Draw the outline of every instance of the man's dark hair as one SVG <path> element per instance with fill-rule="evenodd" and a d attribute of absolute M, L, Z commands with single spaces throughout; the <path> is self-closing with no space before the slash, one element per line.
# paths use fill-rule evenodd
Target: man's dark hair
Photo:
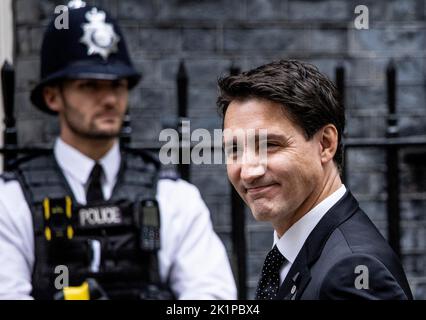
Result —
<path fill-rule="evenodd" d="M 338 145 L 334 159 L 339 171 L 342 167 L 343 155 L 342 136 L 345 124 L 345 114 L 336 88 L 333 83 L 314 66 L 310 64 L 294 60 L 280 60 L 237 75 L 220 78 L 218 82 L 220 92 L 217 103 L 220 114 L 224 117 L 229 104 L 234 100 L 246 100 L 252 98 L 261 98 L 281 104 L 293 121 L 303 129 L 307 140 L 311 139 L 316 132 L 327 124 L 332 124 L 336 127 L 338 134 Z"/>

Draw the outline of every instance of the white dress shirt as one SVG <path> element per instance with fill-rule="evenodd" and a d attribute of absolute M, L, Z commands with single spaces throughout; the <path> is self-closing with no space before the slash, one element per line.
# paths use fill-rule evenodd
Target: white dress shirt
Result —
<path fill-rule="evenodd" d="M 283 265 L 280 271 L 280 281 L 283 283 L 291 267 L 309 235 L 329 209 L 341 199 L 347 190 L 343 184 L 341 187 L 317 205 L 307 213 L 294 224 L 279 238 L 276 232 L 274 230 L 274 245 L 276 245 L 281 254 L 285 257 L 286 261 Z"/>
<path fill-rule="evenodd" d="M 158 254 L 161 280 L 170 279 L 171 287 L 178 299 L 236 299 L 236 287 L 225 248 L 213 229 L 209 212 L 196 187 L 182 180 L 160 179 L 157 189 L 157 198 L 160 208 L 161 227 L 160 231 L 161 249 Z M 15 181 L 5 182 L 0 178 L 0 299 L 31 299 L 31 276 L 34 264 L 34 238 L 32 217 L 19 183 Z M 54 154 L 77 201 L 86 204 L 86 191 L 88 179 L 95 162 L 58 138 L 54 147 Z M 106 199 L 110 199 L 121 161 L 118 142 L 113 147 L 99 162 L 103 166 L 102 190 Z"/>

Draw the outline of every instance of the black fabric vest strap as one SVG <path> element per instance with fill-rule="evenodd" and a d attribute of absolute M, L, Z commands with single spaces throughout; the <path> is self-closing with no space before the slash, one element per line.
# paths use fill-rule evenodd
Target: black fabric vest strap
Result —
<path fill-rule="evenodd" d="M 37 299 L 52 299 L 57 290 L 54 285 L 58 275 L 55 271 L 56 266 L 65 265 L 69 269 L 69 286 L 79 285 L 88 278 L 95 278 L 107 293 L 109 298 L 128 299 L 159 299 L 172 297 L 171 291 L 166 284 L 160 283 L 157 252 L 146 252 L 140 249 L 137 229 L 133 226 L 129 226 L 119 234 L 109 235 L 103 230 L 96 230 L 96 236 L 91 236 L 86 233 L 81 235 L 77 232 L 72 239 L 51 243 L 46 240 L 44 233 L 44 223 L 42 203 L 45 198 L 62 198 L 66 196 L 71 196 L 73 204 L 78 204 L 53 155 L 48 154 L 29 158 L 18 161 L 15 166 L 14 175 L 21 185 L 32 213 L 35 238 L 35 261 L 32 280 L 33 289 L 32 296 Z M 158 164 L 146 155 L 122 152 L 122 159 L 118 178 L 109 203 L 118 203 L 122 201 L 136 202 L 148 199 L 155 199 L 158 179 Z M 91 259 L 88 240 L 95 239 L 101 242 L 101 271 L 94 273 L 90 271 L 89 266 Z M 6 178 L 10 179 L 11 175 L 7 173 Z"/>

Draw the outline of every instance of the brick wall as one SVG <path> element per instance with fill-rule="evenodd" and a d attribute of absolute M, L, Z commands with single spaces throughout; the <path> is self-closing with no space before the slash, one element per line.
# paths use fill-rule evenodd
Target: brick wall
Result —
<path fill-rule="evenodd" d="M 425 80 L 425 1 L 417 0 L 396 1 L 374 0 L 365 1 L 221 0 L 105 0 L 88 2 L 98 4 L 109 10 L 120 22 L 136 65 L 144 75 L 143 81 L 132 93 L 130 102 L 134 143 L 138 146 L 157 142 L 164 118 L 174 118 L 177 109 L 175 81 L 179 60 L 185 60 L 190 82 L 189 101 L 189 114 L 192 129 L 199 127 L 210 129 L 219 128 L 221 123 L 215 111 L 216 77 L 227 73 L 232 63 L 246 69 L 283 57 L 302 59 L 316 64 L 321 70 L 334 79 L 334 68 L 340 63 L 346 67 L 347 81 L 346 85 L 347 133 L 349 137 L 384 137 L 386 128 L 385 68 L 390 58 L 394 58 L 398 71 L 398 109 L 401 135 L 426 134 Z M 16 96 L 19 139 L 21 145 L 50 144 L 59 130 L 55 119 L 37 112 L 29 103 L 29 90 L 38 78 L 38 56 L 43 28 L 59 1 L 39 0 L 15 0 L 17 91 Z M 414 166 L 404 162 L 404 155 L 414 151 L 405 149 L 401 154 L 402 236 L 403 261 L 416 297 L 426 299 L 426 204 L 425 167 L 421 165 Z M 362 206 L 386 237 L 385 155 L 381 150 L 360 149 L 348 151 L 349 180 L 348 184 L 360 201 Z M 223 165 L 192 166 L 192 180 L 200 189 L 211 211 L 215 227 L 230 251 L 230 226 L 229 187 Z M 271 227 L 267 224 L 255 222 L 247 210 L 249 298 L 253 293 L 263 260 L 272 243 Z M 367 5 L 370 13 L 370 30 L 356 30 L 354 26 L 354 7 L 359 4 Z"/>

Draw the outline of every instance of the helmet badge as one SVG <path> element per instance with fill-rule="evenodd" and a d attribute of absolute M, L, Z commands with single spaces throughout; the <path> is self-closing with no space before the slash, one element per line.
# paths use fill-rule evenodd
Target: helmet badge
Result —
<path fill-rule="evenodd" d="M 89 23 L 84 23 L 82 26 L 84 32 L 83 37 L 79 40 L 86 45 L 88 49 L 87 53 L 89 56 L 93 55 L 98 54 L 103 57 L 104 60 L 107 60 L 108 56 L 112 53 L 117 52 L 117 45 L 120 40 L 120 38 L 115 32 L 112 24 L 105 22 L 106 17 L 106 13 L 96 8 L 91 9 L 93 10 L 87 12 L 85 16 Z"/>

